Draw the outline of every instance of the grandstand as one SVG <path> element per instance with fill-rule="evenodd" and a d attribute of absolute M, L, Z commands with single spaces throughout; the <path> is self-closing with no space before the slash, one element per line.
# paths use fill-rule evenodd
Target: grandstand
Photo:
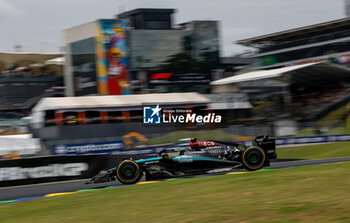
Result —
<path fill-rule="evenodd" d="M 279 116 L 285 117 L 286 113 L 291 113 L 290 108 L 292 107 L 297 110 L 295 115 L 302 120 L 314 120 L 319 118 L 326 114 L 331 110 L 345 103 L 350 100 L 350 91 L 348 83 L 350 83 L 350 70 L 346 67 L 330 63 L 320 62 L 266 70 L 254 71 L 226 78 L 211 82 L 212 88 L 220 88 L 239 91 L 248 94 L 251 101 L 256 105 L 262 102 L 272 102 L 276 107 L 267 106 L 267 110 L 260 112 L 267 118 L 275 118 Z"/>
<path fill-rule="evenodd" d="M 327 61 L 347 65 L 350 61 L 350 17 L 307 26 L 254 37 L 237 41 L 236 43 L 242 45 L 258 49 L 258 53 L 252 56 L 253 58 L 257 58 L 259 62 L 257 69 L 266 68 L 273 68 L 314 62 Z"/>
<path fill-rule="evenodd" d="M 296 28 L 244 39 L 235 42 L 244 46 L 252 47 L 257 49 L 257 53 L 249 57 L 254 58 L 258 61 L 251 69 L 257 71 L 231 77 L 231 79 L 224 79 L 211 83 L 215 86 L 229 83 L 232 85 L 239 85 L 243 91 L 249 91 L 254 106 L 267 102 L 273 101 L 276 106 L 274 112 L 270 111 L 261 112 L 263 116 L 267 114 L 271 116 L 284 116 L 288 113 L 299 120 L 308 121 L 313 121 L 318 119 L 325 115 L 332 110 L 337 108 L 350 100 L 348 85 L 350 76 L 348 67 L 350 67 L 350 17 L 340 19 Z M 271 106 L 264 106 L 271 109 Z"/>
<path fill-rule="evenodd" d="M 4 121 L 18 121 L 29 114 L 32 107 L 38 102 L 40 98 L 45 97 L 63 96 L 63 64 L 58 60 L 62 54 L 58 53 L 36 53 L 26 52 L 8 53 L 0 52 L 0 118 Z M 1 125 L 0 128 L 2 129 L 3 125 Z"/>

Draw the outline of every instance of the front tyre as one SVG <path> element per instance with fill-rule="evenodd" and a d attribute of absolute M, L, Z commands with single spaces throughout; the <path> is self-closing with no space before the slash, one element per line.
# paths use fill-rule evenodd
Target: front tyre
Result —
<path fill-rule="evenodd" d="M 134 184 L 136 183 L 141 179 L 142 175 L 138 164 L 135 162 L 131 160 L 124 160 L 118 165 L 117 172 L 117 177 L 120 182 L 124 184 Z"/>
<path fill-rule="evenodd" d="M 266 161 L 266 155 L 265 151 L 261 148 L 259 147 L 253 146 L 248 148 L 243 152 L 242 157 L 242 161 L 244 168 L 250 171 L 261 169 L 264 165 Z"/>

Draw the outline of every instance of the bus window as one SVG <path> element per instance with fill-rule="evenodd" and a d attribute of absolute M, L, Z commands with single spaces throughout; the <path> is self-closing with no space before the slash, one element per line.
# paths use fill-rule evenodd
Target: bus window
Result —
<path fill-rule="evenodd" d="M 123 122 L 123 118 L 122 113 L 121 111 L 109 111 L 108 114 L 108 122 L 111 123 L 121 123 Z"/>
<path fill-rule="evenodd" d="M 98 111 L 86 111 L 85 114 L 86 114 L 85 123 L 88 124 L 99 124 L 100 122 L 100 112 Z"/>
<path fill-rule="evenodd" d="M 55 111 L 51 110 L 47 110 L 45 113 L 45 127 L 52 126 L 56 125 L 55 115 Z"/>
<path fill-rule="evenodd" d="M 77 112 L 67 112 L 63 113 L 64 126 L 65 125 L 77 125 L 79 121 L 78 119 Z"/>
<path fill-rule="evenodd" d="M 142 110 L 132 110 L 134 111 L 130 111 L 130 121 L 133 122 L 142 122 L 143 120 L 143 114 Z"/>

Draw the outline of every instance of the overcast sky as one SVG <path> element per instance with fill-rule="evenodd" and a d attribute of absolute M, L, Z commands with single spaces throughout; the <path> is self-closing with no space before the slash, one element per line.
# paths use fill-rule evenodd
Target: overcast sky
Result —
<path fill-rule="evenodd" d="M 1 29 L 0 40 L 0 52 L 13 52 L 16 44 L 22 45 L 22 51 L 29 52 L 57 52 L 64 44 L 62 30 L 101 18 L 110 18 L 122 11 L 126 11 L 138 8 L 174 8 L 178 10 L 175 16 L 175 24 L 194 20 L 220 20 L 220 32 L 221 52 L 222 56 L 228 56 L 242 52 L 246 49 L 233 43 L 238 40 L 284 30 L 341 18 L 345 17 L 344 0 L 175 0 L 49 0 L 0 0 L 0 25 Z"/>

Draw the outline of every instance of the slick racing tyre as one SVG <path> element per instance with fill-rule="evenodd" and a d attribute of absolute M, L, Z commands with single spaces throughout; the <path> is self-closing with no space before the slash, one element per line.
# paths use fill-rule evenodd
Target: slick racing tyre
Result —
<path fill-rule="evenodd" d="M 253 146 L 254 147 L 250 147 L 245 150 L 242 155 L 242 161 L 244 168 L 251 171 L 260 169 L 264 166 L 266 159 L 266 154 L 264 150 L 259 147 Z"/>
<path fill-rule="evenodd" d="M 138 182 L 141 179 L 142 175 L 138 164 L 131 160 L 125 160 L 121 162 L 117 168 L 117 177 L 120 182 L 124 184 L 134 184 Z"/>

